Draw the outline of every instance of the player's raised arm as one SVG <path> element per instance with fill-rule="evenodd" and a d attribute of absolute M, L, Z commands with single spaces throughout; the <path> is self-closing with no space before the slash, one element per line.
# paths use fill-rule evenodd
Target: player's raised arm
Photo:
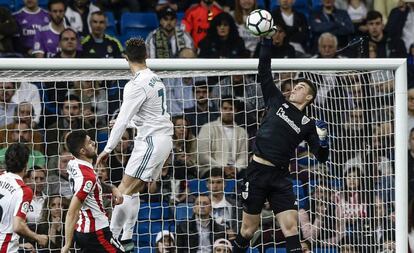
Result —
<path fill-rule="evenodd" d="M 283 94 L 281 92 L 276 86 L 273 80 L 273 76 L 271 70 L 271 51 L 272 41 L 271 37 L 275 32 L 275 27 L 270 30 L 267 36 L 262 37 L 260 48 L 259 61 L 258 72 L 262 91 L 265 102 L 267 106 L 272 103 L 279 101 L 284 100 Z M 276 101 L 272 101 L 273 98 Z"/>

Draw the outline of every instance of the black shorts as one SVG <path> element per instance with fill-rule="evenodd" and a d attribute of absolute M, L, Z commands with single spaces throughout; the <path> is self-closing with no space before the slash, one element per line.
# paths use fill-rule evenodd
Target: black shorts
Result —
<path fill-rule="evenodd" d="M 260 214 L 266 200 L 269 202 L 272 209 L 275 214 L 288 210 L 297 210 L 296 198 L 293 189 L 293 185 L 289 176 L 290 174 L 288 168 L 284 168 L 264 165 L 256 162 L 253 159 L 247 168 L 242 189 L 242 193 L 243 207 L 245 212 L 253 215 Z"/>
<path fill-rule="evenodd" d="M 81 253 L 118 253 L 123 252 L 121 249 L 122 247 L 120 243 L 117 239 L 113 238 L 112 233 L 108 227 L 99 230 L 94 232 L 88 233 L 82 233 L 75 231 L 74 238 L 77 247 L 81 248 Z"/>

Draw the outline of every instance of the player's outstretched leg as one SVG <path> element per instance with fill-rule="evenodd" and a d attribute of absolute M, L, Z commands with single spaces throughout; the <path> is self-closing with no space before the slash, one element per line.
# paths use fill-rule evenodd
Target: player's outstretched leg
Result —
<path fill-rule="evenodd" d="M 277 214 L 276 217 L 277 220 L 286 239 L 286 243 L 287 253 L 300 253 L 303 251 L 302 250 L 299 238 L 297 226 L 298 212 L 295 210 L 288 210 Z"/>
<path fill-rule="evenodd" d="M 254 234 L 257 230 L 260 222 L 260 214 L 247 214 L 247 213 L 243 211 L 242 226 L 239 233 L 236 238 L 233 244 L 233 253 L 246 253 L 246 251 L 250 244 L 250 240 L 252 239 Z"/>
<path fill-rule="evenodd" d="M 110 227 L 113 234 L 115 238 L 118 238 L 123 229 L 121 241 L 123 243 L 126 251 L 133 250 L 134 246 L 132 242 L 133 229 L 138 218 L 138 214 L 140 203 L 139 193 L 145 185 L 145 182 L 139 179 L 126 175 L 124 175 L 121 183 L 118 188 L 123 194 L 124 200 L 122 204 L 115 206 L 112 215 Z"/>

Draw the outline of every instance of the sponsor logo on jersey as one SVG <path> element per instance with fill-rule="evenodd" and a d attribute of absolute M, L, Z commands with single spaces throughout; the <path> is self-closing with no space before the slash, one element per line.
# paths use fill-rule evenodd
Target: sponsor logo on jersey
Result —
<path fill-rule="evenodd" d="M 303 116 L 302 121 L 301 120 L 302 125 L 305 125 L 310 122 L 310 120 L 307 116 Z"/>
<path fill-rule="evenodd" d="M 84 192 L 88 192 L 89 193 L 92 189 L 93 185 L 92 181 L 87 181 L 84 186 L 83 190 Z"/>
<path fill-rule="evenodd" d="M 23 202 L 22 205 L 21 212 L 25 214 L 27 214 L 29 211 L 30 206 L 29 202 L 25 201 L 27 202 Z"/>
<path fill-rule="evenodd" d="M 301 131 L 299 127 L 284 113 L 286 113 L 284 109 L 281 107 L 277 110 L 276 114 L 286 122 L 295 132 L 299 134 Z"/>
<path fill-rule="evenodd" d="M 283 103 L 282 106 L 285 108 L 289 108 L 289 105 L 287 103 Z"/>

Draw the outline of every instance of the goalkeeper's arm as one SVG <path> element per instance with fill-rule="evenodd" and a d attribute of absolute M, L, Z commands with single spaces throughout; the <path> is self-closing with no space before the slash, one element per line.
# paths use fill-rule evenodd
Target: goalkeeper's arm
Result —
<path fill-rule="evenodd" d="M 268 107 L 272 103 L 284 100 L 284 97 L 280 90 L 277 88 L 273 80 L 271 69 L 271 51 L 272 41 L 271 36 L 275 31 L 273 27 L 266 37 L 262 37 L 260 48 L 259 59 L 258 72 L 262 91 L 265 103 Z M 276 99 L 276 101 L 271 100 Z"/>

